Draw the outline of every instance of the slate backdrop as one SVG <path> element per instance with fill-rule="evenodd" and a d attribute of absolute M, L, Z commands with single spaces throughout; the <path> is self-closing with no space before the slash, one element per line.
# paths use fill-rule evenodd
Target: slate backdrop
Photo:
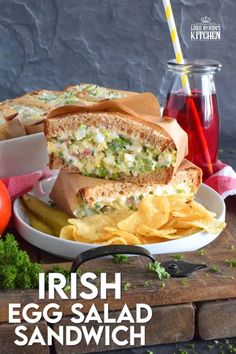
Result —
<path fill-rule="evenodd" d="M 163 77 L 167 60 L 174 56 L 161 0 L 0 0 L 0 100 L 20 95 L 27 91 L 41 88 L 56 89 L 62 89 L 66 85 L 79 82 L 92 82 L 110 87 L 141 91 L 152 91 L 163 102 L 166 83 Z M 218 74 L 216 79 L 222 124 L 221 137 L 222 145 L 228 144 L 235 145 L 236 125 L 235 109 L 236 93 L 236 51 L 235 42 L 236 20 L 236 0 L 172 0 L 173 7 L 185 57 L 203 57 L 219 60 L 223 65 L 222 71 Z M 200 21 L 203 16 L 211 17 L 212 21 L 221 25 L 221 41 L 190 41 L 190 25 Z"/>

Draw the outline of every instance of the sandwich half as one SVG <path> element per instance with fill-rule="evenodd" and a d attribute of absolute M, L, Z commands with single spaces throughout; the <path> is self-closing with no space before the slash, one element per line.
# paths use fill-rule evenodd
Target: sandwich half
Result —
<path fill-rule="evenodd" d="M 37 90 L 39 91 L 33 91 L 15 99 L 14 100 L 16 104 L 23 104 L 23 105 L 27 102 L 32 106 L 44 109 L 44 110 L 48 110 L 52 108 L 65 105 L 81 103 L 81 100 L 77 96 L 76 94 L 72 92 L 61 91 L 41 90 Z"/>
<path fill-rule="evenodd" d="M 50 198 L 54 201 L 57 206 L 70 215 L 80 218 L 113 209 L 118 209 L 122 207 L 126 207 L 135 210 L 138 206 L 143 197 L 149 194 L 160 195 L 182 195 L 186 196 L 191 200 L 197 191 L 202 179 L 202 173 L 200 169 L 186 160 L 184 160 L 177 171 L 168 184 L 158 184 L 154 181 L 146 182 L 140 185 L 136 185 L 132 183 L 128 182 L 106 180 L 82 176 L 77 174 L 72 174 L 64 171 L 60 171 L 50 195 Z"/>
<path fill-rule="evenodd" d="M 174 124 L 174 135 L 179 137 L 184 151 L 186 142 L 185 133 L 178 125 L 175 120 L 162 121 L 160 124 L 125 113 L 117 111 L 84 111 L 84 107 L 79 110 L 72 106 L 72 110 L 65 113 L 54 116 L 54 111 L 51 111 L 44 123 L 44 132 L 48 142 L 49 166 L 52 169 L 64 169 L 69 172 L 79 173 L 86 176 L 116 180 L 129 181 L 135 183 L 142 183 L 145 181 L 154 181 L 158 183 L 168 183 L 172 176 L 173 172 L 177 166 L 177 147 L 174 139 L 169 134 L 168 129 Z M 64 112 L 65 107 L 56 111 Z"/>
<path fill-rule="evenodd" d="M 14 138 L 27 135 L 23 124 L 20 119 L 19 119 L 16 111 L 11 107 L 4 102 L 4 103 L 0 105 L 0 141 Z"/>
<path fill-rule="evenodd" d="M 84 102 L 88 102 L 92 103 L 93 102 L 97 102 L 105 100 L 110 100 L 122 98 L 132 95 L 137 94 L 136 92 L 132 92 L 113 89 L 108 88 L 99 86 L 95 84 L 87 83 L 83 83 L 75 85 L 67 86 L 65 90 L 74 94 L 78 97 Z"/>

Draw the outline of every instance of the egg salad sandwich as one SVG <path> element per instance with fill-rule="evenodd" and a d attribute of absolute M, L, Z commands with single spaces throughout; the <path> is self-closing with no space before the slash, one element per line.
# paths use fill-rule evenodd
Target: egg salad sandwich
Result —
<path fill-rule="evenodd" d="M 68 86 L 64 89 L 68 92 L 74 93 L 77 97 L 79 97 L 82 101 L 86 103 L 89 102 L 89 103 L 101 101 L 105 100 L 109 100 L 118 99 L 130 96 L 131 95 L 138 94 L 135 92 L 125 91 L 113 89 L 108 88 L 99 86 L 95 84 L 87 83 L 82 83 L 75 85 Z"/>
<path fill-rule="evenodd" d="M 18 119 L 17 111 L 15 111 L 12 107 L 8 105 L 4 102 L 3 104 L 0 104 L 0 141 L 18 137 L 25 136 L 26 132 L 23 124 L 19 118 Z"/>
<path fill-rule="evenodd" d="M 42 90 L 37 90 L 39 91 L 34 91 L 26 94 L 14 100 L 17 104 L 22 104 L 24 105 L 27 100 L 28 104 L 29 105 L 40 108 L 46 110 L 65 105 L 81 103 L 81 100 L 80 100 L 75 93 L 71 92 L 62 91 Z"/>
<path fill-rule="evenodd" d="M 197 167 L 185 159 L 168 184 L 158 184 L 154 180 L 138 185 L 128 182 L 116 181 L 93 178 L 84 176 L 77 174 L 72 174 L 64 171 L 60 171 L 55 183 L 51 192 L 50 197 L 57 206 L 67 213 L 75 217 L 80 218 L 102 212 L 112 210 L 118 210 L 125 207 L 134 210 L 138 207 L 142 199 L 148 195 L 153 194 L 159 196 L 168 196 L 183 195 L 192 200 L 197 191 L 202 179 L 202 174 L 201 169 Z"/>
<path fill-rule="evenodd" d="M 168 183 L 177 168 L 187 153 L 187 135 L 174 119 L 160 119 L 155 116 L 150 119 L 145 119 L 130 109 L 131 105 L 139 105 L 147 99 L 157 105 L 155 96 L 147 93 L 133 96 L 129 98 L 130 106 L 122 105 L 128 99 L 101 102 L 87 107 L 78 107 L 74 106 L 62 107 L 49 112 L 44 123 L 44 133 L 48 143 L 49 165 L 50 169 L 63 169 L 68 172 L 77 173 L 86 176 L 107 179 L 128 181 L 134 183 L 141 183 L 145 181 L 154 181 L 158 183 Z"/>

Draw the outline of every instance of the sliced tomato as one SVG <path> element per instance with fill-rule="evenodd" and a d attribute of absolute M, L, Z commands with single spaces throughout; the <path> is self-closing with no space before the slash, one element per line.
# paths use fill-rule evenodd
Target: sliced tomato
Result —
<path fill-rule="evenodd" d="M 3 231 L 4 231 L 8 224 L 11 216 L 11 199 L 9 195 L 8 191 L 4 183 L 0 180 L 0 236 Z"/>

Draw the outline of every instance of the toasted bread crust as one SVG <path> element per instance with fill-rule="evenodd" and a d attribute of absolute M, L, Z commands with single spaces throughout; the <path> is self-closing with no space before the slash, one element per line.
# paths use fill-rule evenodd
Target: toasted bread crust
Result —
<path fill-rule="evenodd" d="M 138 139 L 144 143 L 162 145 L 166 146 L 171 144 L 174 148 L 174 144 L 172 140 L 168 135 L 165 130 L 156 124 L 130 115 L 117 112 L 88 112 L 79 112 L 76 114 L 71 114 L 64 116 L 58 117 L 47 118 L 44 125 L 44 132 L 47 139 L 58 136 L 63 132 L 69 132 L 78 129 L 81 124 L 84 124 L 88 126 L 103 127 L 109 130 L 114 130 L 119 134 L 124 134 L 134 139 Z"/>

